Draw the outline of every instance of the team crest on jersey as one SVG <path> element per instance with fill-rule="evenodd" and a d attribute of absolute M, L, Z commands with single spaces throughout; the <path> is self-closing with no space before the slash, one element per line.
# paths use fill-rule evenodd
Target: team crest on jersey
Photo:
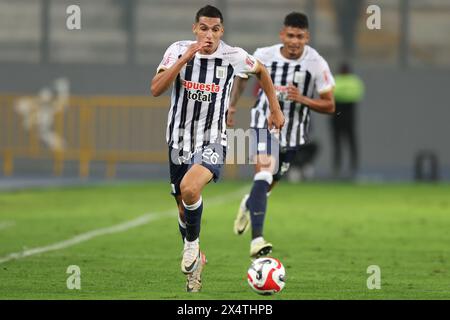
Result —
<path fill-rule="evenodd" d="M 306 71 L 296 71 L 294 74 L 294 82 L 298 84 L 303 84 L 305 80 L 306 75 Z"/>
<path fill-rule="evenodd" d="M 221 79 L 225 79 L 226 71 L 226 67 L 222 66 L 217 66 L 216 69 L 216 78 Z"/>

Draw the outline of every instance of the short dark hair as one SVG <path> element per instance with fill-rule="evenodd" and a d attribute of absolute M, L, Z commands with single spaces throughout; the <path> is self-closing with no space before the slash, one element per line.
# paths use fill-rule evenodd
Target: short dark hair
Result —
<path fill-rule="evenodd" d="M 199 22 L 199 18 L 203 16 L 204 17 L 216 18 L 220 18 L 220 22 L 223 23 L 223 16 L 221 12 L 218 8 L 215 7 L 210 5 L 207 5 L 198 10 L 197 14 L 196 12 L 195 21 L 198 22 Z"/>
<path fill-rule="evenodd" d="M 308 29 L 309 27 L 308 17 L 305 14 L 297 12 L 290 12 L 285 18 L 284 22 L 284 26 L 289 27 L 294 27 L 302 29 Z"/>

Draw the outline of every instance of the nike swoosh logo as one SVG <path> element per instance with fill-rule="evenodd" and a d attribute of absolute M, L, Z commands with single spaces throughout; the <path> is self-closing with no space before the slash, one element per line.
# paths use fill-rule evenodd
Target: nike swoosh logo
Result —
<path fill-rule="evenodd" d="M 257 216 L 262 215 L 266 214 L 264 213 L 266 212 L 254 212 L 253 215 Z"/>
<path fill-rule="evenodd" d="M 187 267 L 185 265 L 185 270 L 188 272 L 190 272 L 193 268 L 198 260 L 198 258 L 197 256 L 196 260 L 193 261 L 191 265 Z"/>
<path fill-rule="evenodd" d="M 242 234 L 247 226 L 248 225 L 248 221 L 243 227 L 243 228 L 237 231 L 241 234 Z"/>

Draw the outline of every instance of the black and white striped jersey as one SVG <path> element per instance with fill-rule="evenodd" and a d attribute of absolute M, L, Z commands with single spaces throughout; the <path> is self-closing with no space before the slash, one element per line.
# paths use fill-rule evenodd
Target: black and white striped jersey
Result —
<path fill-rule="evenodd" d="M 282 43 L 268 47 L 260 48 L 256 50 L 253 56 L 264 64 L 269 72 L 276 89 L 281 108 L 285 116 L 285 124 L 281 130 L 280 139 L 281 147 L 296 147 L 307 142 L 310 120 L 310 110 L 307 106 L 291 101 L 287 99 L 287 87 L 290 83 L 297 87 L 303 95 L 312 98 L 316 92 L 320 94 L 331 90 L 335 84 L 334 79 L 327 63 L 319 54 L 316 50 L 306 45 L 302 56 L 296 60 L 287 59 L 281 53 Z M 260 89 L 258 93 L 257 101 L 251 111 L 251 122 L 250 126 L 254 128 L 267 128 L 267 118 L 270 112 L 268 105 L 268 99 L 264 92 Z M 246 77 L 244 74 L 239 76 Z"/>
<path fill-rule="evenodd" d="M 218 143 L 227 146 L 225 114 L 228 108 L 231 90 L 235 75 L 239 73 L 247 74 L 256 72 L 257 60 L 241 48 L 230 46 L 221 41 L 216 51 L 210 55 L 203 55 L 199 53 L 181 69 L 174 83 L 171 96 L 171 105 L 168 117 L 166 136 L 167 143 L 173 148 L 193 152 L 198 148 L 213 143 Z M 170 68 L 184 53 L 194 41 L 180 41 L 172 44 L 167 50 L 157 70 Z"/>

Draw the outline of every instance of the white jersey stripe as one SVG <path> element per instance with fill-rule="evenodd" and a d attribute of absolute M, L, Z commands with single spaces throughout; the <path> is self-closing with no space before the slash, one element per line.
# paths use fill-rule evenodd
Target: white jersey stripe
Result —
<path fill-rule="evenodd" d="M 190 130 L 189 135 L 191 140 L 190 143 L 190 149 L 192 153 L 197 145 L 197 140 L 202 140 L 199 138 L 203 136 L 203 131 L 201 123 L 199 123 L 202 106 L 203 105 L 202 101 L 195 101 L 193 107 L 192 117 L 190 121 Z M 212 79 L 208 82 L 206 81 L 208 68 L 208 59 L 200 59 L 200 64 L 198 80 L 199 83 L 211 83 Z M 208 73 L 212 76 L 211 72 Z M 199 124 L 201 130 L 199 130 Z M 204 120 L 203 125 L 204 127 Z"/>
<path fill-rule="evenodd" d="M 211 134 L 211 130 L 213 122 L 215 109 L 215 102 L 217 98 L 218 93 L 213 93 L 212 96 L 212 100 L 208 105 L 206 117 L 204 130 L 203 137 L 204 142 L 203 143 L 204 146 L 207 145 L 210 140 Z M 214 68 L 221 67 L 222 65 L 222 61 L 224 60 L 216 58 L 214 61 Z M 216 74 L 215 73 L 212 82 L 217 85 L 221 84 L 220 83 L 220 81 L 219 77 L 218 79 Z"/>

